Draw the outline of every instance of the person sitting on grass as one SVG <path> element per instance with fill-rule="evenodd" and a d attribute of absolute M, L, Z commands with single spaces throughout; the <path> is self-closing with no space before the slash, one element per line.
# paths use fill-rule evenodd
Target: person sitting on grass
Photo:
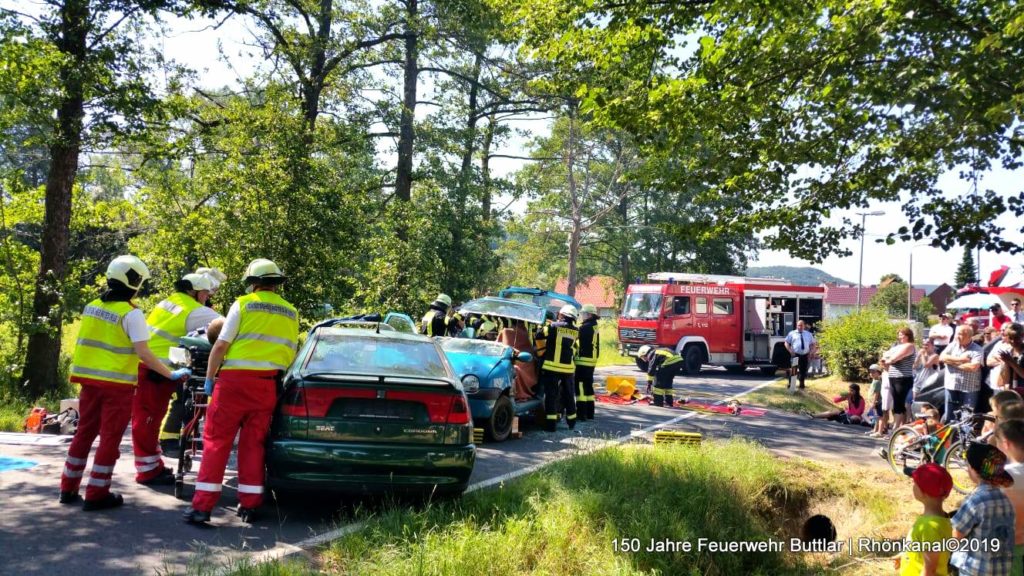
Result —
<path fill-rule="evenodd" d="M 882 391 L 882 383 L 881 379 L 882 375 L 881 367 L 877 364 L 872 364 L 869 368 L 869 373 L 872 379 L 871 396 L 871 402 L 877 415 L 873 430 L 866 434 L 871 437 L 876 438 L 885 436 L 888 425 L 888 412 L 883 410 Z"/>
<path fill-rule="evenodd" d="M 953 538 L 966 540 L 972 544 L 954 552 L 951 557 L 951 564 L 959 569 L 959 575 L 966 576 L 989 574 L 1010 574 L 1013 562 L 1015 515 L 1011 502 L 1000 488 L 1013 486 L 1013 478 L 1005 471 L 1006 455 L 993 445 L 972 441 L 966 452 L 969 477 L 978 486 L 964 501 L 952 519 Z"/>
<path fill-rule="evenodd" d="M 866 408 L 866 402 L 860 391 L 860 386 L 855 383 L 850 383 L 847 393 L 838 395 L 832 401 L 837 404 L 844 401 L 848 404 L 845 409 L 834 409 L 810 415 L 812 419 L 824 419 L 837 422 L 844 424 L 865 424 L 864 415 Z"/>
<path fill-rule="evenodd" d="M 934 550 L 928 550 L 926 545 L 923 550 L 905 552 L 895 560 L 895 567 L 901 576 L 938 575 L 947 575 L 950 552 L 940 545 L 952 537 L 952 524 L 943 509 L 943 502 L 949 495 L 953 486 L 952 478 L 946 469 L 934 463 L 927 463 L 915 469 L 912 475 L 914 498 L 923 505 L 923 513 L 917 517 L 908 534 L 906 540 L 912 542 L 933 543 Z"/>
<path fill-rule="evenodd" d="M 994 435 L 994 443 L 1007 457 L 1008 462 L 1005 466 L 1006 471 L 1014 480 L 1013 487 L 1005 488 L 1004 492 L 1009 499 L 1013 507 L 1015 515 L 1015 539 L 1012 574 L 1024 574 L 1024 420 L 1008 420 L 999 424 Z"/>

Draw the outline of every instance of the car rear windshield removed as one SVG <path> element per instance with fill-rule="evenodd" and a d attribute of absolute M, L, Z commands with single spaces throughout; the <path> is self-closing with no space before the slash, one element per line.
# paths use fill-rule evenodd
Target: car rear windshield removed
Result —
<path fill-rule="evenodd" d="M 309 373 L 328 373 L 377 375 L 399 375 L 436 378 L 445 378 L 449 376 L 442 358 L 433 342 L 379 338 L 368 338 L 364 336 L 345 334 L 319 334 L 303 370 Z"/>

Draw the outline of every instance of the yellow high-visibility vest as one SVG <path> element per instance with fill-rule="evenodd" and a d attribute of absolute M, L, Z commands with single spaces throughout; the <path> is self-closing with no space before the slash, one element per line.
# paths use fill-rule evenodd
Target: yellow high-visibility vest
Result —
<path fill-rule="evenodd" d="M 160 302 L 147 317 L 147 322 L 151 336 L 149 346 L 154 355 L 163 363 L 169 365 L 169 349 L 179 345 L 179 339 L 187 334 L 186 325 L 189 314 L 203 305 L 186 293 L 176 292 L 166 299 Z"/>
<path fill-rule="evenodd" d="M 70 381 L 81 383 L 89 380 L 131 385 L 137 385 L 139 359 L 132 343 L 122 324 L 124 317 L 135 308 L 128 302 L 107 302 L 97 299 L 87 305 L 83 311 L 80 330 L 70 372 Z"/>
<path fill-rule="evenodd" d="M 298 336 L 298 315 L 296 309 L 279 295 L 271 291 L 258 291 L 237 299 L 240 315 L 239 331 L 227 351 L 222 368 L 233 370 L 286 370 L 296 355 Z"/>

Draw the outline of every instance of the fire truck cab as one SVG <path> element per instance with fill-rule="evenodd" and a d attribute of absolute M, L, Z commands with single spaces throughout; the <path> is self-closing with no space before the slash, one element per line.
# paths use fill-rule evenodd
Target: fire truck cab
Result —
<path fill-rule="evenodd" d="M 788 366 L 790 357 L 784 345 L 786 335 L 802 320 L 811 328 L 823 319 L 824 287 L 792 285 L 783 280 L 765 278 L 661 272 L 648 275 L 648 283 L 628 286 L 618 324 L 620 353 L 634 355 L 642 344 L 674 348 L 684 359 L 687 375 L 697 374 L 702 365 L 722 366 L 739 373 L 749 367 L 757 367 L 767 374 Z"/>

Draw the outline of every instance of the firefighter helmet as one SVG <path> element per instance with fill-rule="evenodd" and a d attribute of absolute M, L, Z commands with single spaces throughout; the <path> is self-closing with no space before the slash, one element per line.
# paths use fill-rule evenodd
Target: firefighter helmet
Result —
<path fill-rule="evenodd" d="M 649 353 L 652 348 L 650 345 L 642 345 L 637 351 L 637 356 L 642 358 L 643 357 L 644 357 Z"/>
<path fill-rule="evenodd" d="M 182 282 L 186 282 L 190 284 L 191 290 L 198 291 L 210 291 L 213 287 L 213 283 L 211 277 L 203 274 L 193 273 L 184 275 L 181 279 Z"/>
<path fill-rule="evenodd" d="M 559 315 L 568 317 L 573 319 L 577 318 L 579 313 L 575 306 L 569 304 L 565 304 L 559 311 Z"/>
<path fill-rule="evenodd" d="M 598 313 L 596 306 L 592 304 L 584 304 L 581 309 L 581 313 L 589 314 L 597 317 Z"/>
<path fill-rule="evenodd" d="M 451 297 L 444 293 L 440 293 L 435 299 L 433 303 L 434 304 L 443 306 L 446 309 L 450 307 L 452 303 Z"/>
<path fill-rule="evenodd" d="M 138 290 L 142 285 L 144 281 L 150 278 L 150 273 L 147 267 L 138 257 L 131 255 L 123 255 L 117 257 L 109 263 L 106 273 L 107 280 L 116 280 L 133 290 Z"/>
<path fill-rule="evenodd" d="M 267 280 L 275 280 L 282 281 L 286 278 L 280 268 L 272 261 L 267 259 L 259 258 L 252 261 L 248 266 L 245 272 L 245 281 L 249 284 Z"/>

